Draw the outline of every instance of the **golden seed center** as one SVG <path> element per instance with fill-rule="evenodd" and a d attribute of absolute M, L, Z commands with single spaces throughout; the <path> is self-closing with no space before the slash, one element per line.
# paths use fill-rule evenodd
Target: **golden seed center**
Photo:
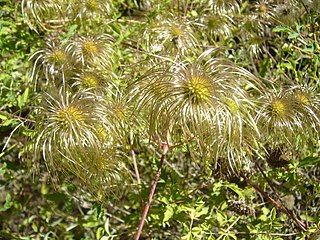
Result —
<path fill-rule="evenodd" d="M 183 30 L 180 28 L 176 26 L 173 26 L 171 30 L 171 34 L 176 37 L 182 36 L 183 34 Z"/>
<path fill-rule="evenodd" d="M 50 55 L 49 58 L 51 59 L 53 63 L 57 64 L 61 64 L 65 63 L 66 59 L 65 53 L 64 52 L 60 50 L 55 50 L 57 51 L 53 51 Z"/>
<path fill-rule="evenodd" d="M 88 73 L 84 74 L 81 78 L 81 80 L 86 86 L 91 87 L 95 87 L 99 85 L 99 81 L 96 75 L 91 73 Z"/>
<path fill-rule="evenodd" d="M 98 46 L 92 41 L 88 41 L 84 43 L 83 42 L 82 49 L 83 53 L 86 55 L 94 55 L 98 54 Z"/>
<path fill-rule="evenodd" d="M 272 111 L 277 115 L 284 115 L 287 109 L 287 107 L 285 103 L 281 99 L 277 99 L 273 101 L 271 105 Z"/>
<path fill-rule="evenodd" d="M 59 111 L 58 116 L 58 120 L 64 124 L 65 124 L 67 128 L 70 124 L 77 122 L 83 122 L 84 120 L 83 112 L 76 107 L 72 106 L 68 106 L 68 107 L 63 108 Z"/>
<path fill-rule="evenodd" d="M 88 10 L 93 12 L 98 10 L 99 9 L 98 2 L 94 0 L 88 0 L 86 3 L 86 7 Z"/>
<path fill-rule="evenodd" d="M 189 93 L 189 97 L 196 101 L 201 101 L 206 100 L 208 99 L 210 95 L 209 84 L 208 79 L 202 76 L 190 76 L 192 77 L 188 80 L 187 87 Z"/>
<path fill-rule="evenodd" d="M 295 97 L 299 102 L 303 104 L 308 105 L 310 104 L 310 101 L 308 95 L 302 92 L 297 92 L 295 95 Z"/>

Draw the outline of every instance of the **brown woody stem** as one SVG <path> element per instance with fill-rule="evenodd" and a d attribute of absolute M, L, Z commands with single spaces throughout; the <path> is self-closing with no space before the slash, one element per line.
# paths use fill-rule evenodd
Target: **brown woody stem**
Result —
<path fill-rule="evenodd" d="M 143 226 L 145 221 L 151 204 L 156 188 L 161 172 L 162 167 L 164 162 L 164 160 L 169 148 L 168 144 L 163 144 L 162 148 L 162 152 L 160 161 L 158 167 L 158 169 L 155 176 L 152 188 L 151 188 L 147 203 L 146 204 L 144 211 L 141 218 L 137 233 L 135 239 L 135 240 L 139 240 L 142 230 Z"/>
<path fill-rule="evenodd" d="M 242 173 L 241 172 L 241 177 L 243 177 L 245 181 L 249 184 L 258 192 L 265 198 L 270 202 L 278 209 L 286 214 L 287 216 L 295 221 L 301 230 L 306 231 L 307 229 L 305 223 L 298 219 L 286 208 L 280 205 L 272 198 L 266 193 L 257 185 L 254 183 Z"/>

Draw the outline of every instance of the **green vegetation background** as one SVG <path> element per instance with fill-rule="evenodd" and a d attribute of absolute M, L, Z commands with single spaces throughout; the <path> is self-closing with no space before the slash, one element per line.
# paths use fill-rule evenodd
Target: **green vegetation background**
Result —
<path fill-rule="evenodd" d="M 141 195 L 137 186 L 129 187 L 116 199 L 112 198 L 101 205 L 71 176 L 62 176 L 58 184 L 53 184 L 44 163 L 35 161 L 29 140 L 33 133 L 36 118 L 34 109 L 37 105 L 36 93 L 30 75 L 33 63 L 29 59 L 32 53 L 44 47 L 47 36 L 44 32 L 37 33 L 28 26 L 21 12 L 21 2 L 1 0 L 0 5 L 0 195 L 0 239 L 132 239 L 139 223 L 142 208 L 147 198 L 159 157 L 158 150 L 153 148 L 147 148 L 148 144 L 138 146 L 140 175 L 142 179 Z M 275 168 L 264 162 L 260 164 L 286 206 L 308 226 L 306 233 L 299 229 L 293 221 L 267 201 L 241 178 L 227 178 L 216 180 L 206 168 L 190 161 L 188 149 L 182 148 L 168 155 L 149 214 L 142 239 L 302 239 L 313 234 L 313 239 L 317 239 L 316 234 L 320 226 L 320 178 L 319 139 L 314 139 L 313 144 L 306 151 L 309 155 L 302 159 L 292 160 L 285 167 Z M 273 29 L 272 38 L 268 39 L 267 52 L 262 51 L 256 55 L 245 55 L 246 45 L 251 41 L 239 43 L 236 48 L 231 48 L 229 57 L 235 62 L 246 67 L 252 72 L 260 77 L 297 81 L 312 80 L 316 82 L 319 78 L 319 62 L 320 56 L 319 39 L 320 29 L 318 21 L 319 15 L 315 7 L 285 26 L 280 24 Z M 120 57 L 133 64 L 136 60 L 129 50 L 137 42 L 131 42 L 140 26 L 140 8 L 136 1 L 117 1 L 117 20 L 110 24 L 108 32 L 118 40 Z M 256 169 L 249 178 L 271 197 L 276 198 L 276 194 L 262 174 Z M 83 31 L 74 24 L 58 33 L 58 38 L 67 39 L 76 31 Z M 135 72 L 129 69 L 126 76 L 135 77 Z M 201 14 L 194 11 L 189 11 L 191 18 Z M 151 19 L 159 12 L 154 11 L 147 16 Z M 249 3 L 253 5 L 252 1 L 242 1 L 242 7 Z M 213 39 L 212 44 L 216 43 L 218 39 Z"/>

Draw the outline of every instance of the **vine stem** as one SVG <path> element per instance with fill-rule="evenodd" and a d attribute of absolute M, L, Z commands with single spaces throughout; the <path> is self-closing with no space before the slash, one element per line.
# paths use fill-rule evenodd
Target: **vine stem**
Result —
<path fill-rule="evenodd" d="M 148 200 L 144 209 L 137 232 L 135 239 L 135 240 L 139 240 L 142 230 L 143 226 L 145 221 L 151 204 L 156 188 L 161 172 L 162 167 L 164 162 L 165 157 L 169 149 L 169 147 L 167 143 L 164 143 L 162 146 L 162 152 L 160 161 L 158 167 L 158 169 L 155 176 L 152 188 L 151 189 L 149 195 Z"/>
<path fill-rule="evenodd" d="M 240 174 L 242 176 L 247 183 L 248 183 L 258 192 L 265 198 L 270 202 L 278 209 L 286 214 L 287 216 L 295 221 L 301 230 L 306 231 L 307 231 L 307 226 L 302 221 L 298 219 L 286 208 L 277 203 L 277 202 L 266 193 L 257 185 L 254 183 L 242 173 Z"/>
<path fill-rule="evenodd" d="M 298 224 L 302 230 L 307 231 L 307 225 L 303 222 L 300 220 L 295 216 L 293 214 L 286 206 L 283 202 L 283 201 L 270 181 L 258 163 L 256 163 L 256 165 L 263 176 L 269 185 L 276 196 L 280 202 L 282 206 L 284 212 Z"/>

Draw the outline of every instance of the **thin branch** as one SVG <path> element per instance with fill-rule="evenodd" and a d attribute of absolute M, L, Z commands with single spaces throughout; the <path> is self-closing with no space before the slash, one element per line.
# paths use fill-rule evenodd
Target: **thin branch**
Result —
<path fill-rule="evenodd" d="M 242 173 L 240 173 L 241 177 L 243 177 L 247 183 L 248 183 L 258 192 L 265 198 L 270 202 L 278 209 L 286 214 L 287 214 L 287 216 L 295 221 L 301 230 L 305 231 L 307 230 L 306 227 L 305 223 L 293 216 L 292 213 L 285 208 L 280 205 L 272 198 L 266 193 L 257 185 L 254 183 Z"/>
<path fill-rule="evenodd" d="M 165 157 L 168 151 L 168 145 L 166 144 L 165 143 L 162 147 L 162 153 L 161 158 L 159 163 L 157 172 L 155 176 L 152 188 L 151 188 L 149 196 L 143 213 L 141 219 L 138 229 L 135 239 L 135 240 L 139 240 L 142 230 L 143 226 L 145 221 L 151 204 L 156 188 L 161 172 L 162 167 L 164 162 Z"/>
<path fill-rule="evenodd" d="M 22 117 L 9 113 L 5 111 L 0 110 L 0 113 L 6 115 L 10 116 L 10 117 L 25 121 L 35 123 L 36 121 Z"/>
<path fill-rule="evenodd" d="M 139 186 L 140 188 L 141 182 L 140 176 L 136 160 L 135 153 L 133 145 L 131 145 L 131 155 L 133 163 L 135 174 L 137 182 L 137 183 Z"/>
<path fill-rule="evenodd" d="M 240 217 L 240 215 L 228 228 L 226 231 L 226 233 L 229 233 L 230 229 L 239 221 Z M 226 235 L 222 234 L 216 239 L 219 240 Z"/>
<path fill-rule="evenodd" d="M 293 214 L 287 207 L 284 203 L 283 201 L 270 181 L 258 163 L 256 163 L 256 165 L 263 176 L 269 185 L 276 196 L 280 202 L 282 206 L 282 208 L 284 208 L 287 213 L 288 214 L 289 214 L 292 219 L 300 225 L 300 224 L 303 225 L 304 228 L 306 228 L 306 224 L 304 223 L 295 216 Z"/>
<path fill-rule="evenodd" d="M 134 168 L 136 179 L 138 187 L 139 201 L 141 212 L 143 208 L 143 201 L 141 193 L 141 181 L 138 167 L 136 159 L 136 155 L 134 149 L 132 137 L 131 138 L 131 155 Z"/>
<path fill-rule="evenodd" d="M 256 235 L 261 234 L 273 236 L 294 236 L 300 234 L 298 233 L 287 233 L 289 234 L 276 233 L 260 232 L 251 233 L 249 232 L 238 232 L 235 234 L 248 235 Z"/>
<path fill-rule="evenodd" d="M 135 240 L 139 240 L 142 230 L 144 224 L 150 207 L 156 188 L 158 181 L 160 177 L 161 171 L 165 158 L 166 155 L 171 145 L 170 141 L 171 137 L 170 134 L 170 130 L 172 127 L 171 125 L 167 131 L 166 138 L 166 142 L 160 144 L 162 148 L 162 152 L 161 157 L 156 174 L 154 180 L 153 185 L 150 191 L 147 203 L 146 204 L 144 211 L 141 218 L 140 222 L 135 239 Z"/>

